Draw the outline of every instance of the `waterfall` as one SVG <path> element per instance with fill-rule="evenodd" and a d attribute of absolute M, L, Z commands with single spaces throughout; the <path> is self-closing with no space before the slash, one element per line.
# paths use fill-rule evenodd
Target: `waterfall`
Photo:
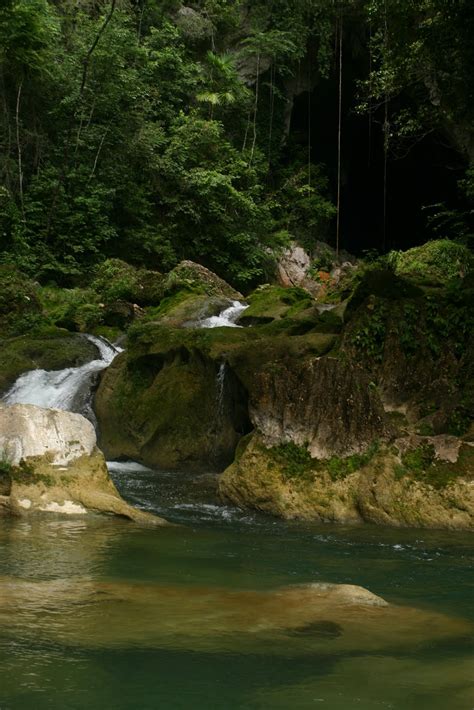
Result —
<path fill-rule="evenodd" d="M 199 323 L 199 327 L 204 328 L 229 327 L 243 327 L 236 324 L 239 317 L 248 307 L 248 305 L 236 300 L 235 300 L 218 315 L 207 318 Z"/>
<path fill-rule="evenodd" d="M 49 371 L 39 369 L 26 372 L 19 377 L 2 400 L 8 404 L 32 404 L 46 408 L 66 410 L 80 413 L 96 425 L 96 421 L 92 406 L 93 389 L 97 374 L 108 366 L 122 349 L 114 346 L 105 339 L 86 334 L 87 339 L 97 347 L 101 357 L 79 367 L 72 367 L 61 370 Z"/>
<path fill-rule="evenodd" d="M 216 379 L 216 422 L 218 431 L 221 429 L 224 416 L 225 394 L 226 366 L 226 362 L 225 361 L 220 364 Z"/>
<path fill-rule="evenodd" d="M 226 382 L 227 366 L 225 361 L 220 363 L 216 376 L 215 414 L 213 428 L 213 437 L 212 452 L 214 457 L 218 459 L 220 439 L 224 427 L 225 405 L 225 394 Z"/>

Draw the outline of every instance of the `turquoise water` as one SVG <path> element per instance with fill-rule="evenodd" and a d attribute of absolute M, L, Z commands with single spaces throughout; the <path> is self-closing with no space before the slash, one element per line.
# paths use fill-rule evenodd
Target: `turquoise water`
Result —
<path fill-rule="evenodd" d="M 121 520 L 93 518 L 0 521 L 0 710 L 111 708 L 120 710 L 166 708 L 218 709 L 325 708 L 332 710 L 391 708 L 403 710 L 472 710 L 474 706 L 474 650 L 468 621 L 474 621 L 474 539 L 470 534 L 417 530 L 394 530 L 368 526 L 355 528 L 288 523 L 219 505 L 202 481 L 143 471 L 119 470 L 113 475 L 125 498 L 186 526 L 148 531 Z M 343 621 L 310 625 L 301 629 L 276 627 L 268 609 L 280 619 L 302 611 L 283 601 L 271 606 L 275 589 L 316 582 L 360 584 L 393 603 L 421 609 L 413 615 L 413 633 L 389 625 L 377 636 L 372 618 L 362 619 L 361 631 L 346 635 Z M 434 611 L 457 618 L 456 632 L 437 638 L 429 620 Z M 257 627 L 250 624 L 263 600 L 271 600 Z"/>

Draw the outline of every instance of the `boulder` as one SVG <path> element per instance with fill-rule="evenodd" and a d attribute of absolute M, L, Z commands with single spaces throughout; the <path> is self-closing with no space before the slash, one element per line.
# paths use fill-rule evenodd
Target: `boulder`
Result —
<path fill-rule="evenodd" d="M 0 456 L 1 484 L 0 508 L 5 512 L 15 515 L 29 515 L 35 513 L 85 514 L 90 511 L 115 514 L 147 525 L 164 525 L 165 521 L 150 514 L 137 510 L 121 499 L 108 474 L 105 459 L 96 446 L 96 436 L 92 424 L 79 414 L 57 410 L 45 409 L 31 405 L 0 405 Z"/>
<path fill-rule="evenodd" d="M 240 443 L 234 463 L 219 478 L 219 490 L 222 498 L 242 507 L 253 508 L 285 518 L 349 524 L 357 524 L 365 522 L 398 527 L 417 527 L 474 530 L 474 446 L 468 443 L 448 441 L 443 437 L 433 443 L 434 437 L 398 440 L 396 446 L 374 446 L 364 454 L 344 458 L 334 457 L 323 460 L 311 459 L 306 449 L 292 445 L 266 447 L 258 435 L 253 435 Z"/>
<path fill-rule="evenodd" d="M 308 275 L 312 264 L 310 255 L 300 246 L 294 243 L 284 250 L 277 262 L 277 279 L 279 284 L 284 287 L 298 286 L 305 288 L 309 286 L 309 290 L 317 290 L 317 285 Z"/>
<path fill-rule="evenodd" d="M 233 300 L 239 300 L 243 299 L 242 294 L 236 290 L 225 281 L 214 273 L 202 265 L 189 260 L 184 260 L 177 265 L 174 269 L 167 274 L 164 284 L 164 289 L 165 293 L 171 294 L 183 288 L 212 296 L 222 297 Z"/>
<path fill-rule="evenodd" d="M 151 466 L 170 470 L 221 471 L 231 463 L 238 440 L 250 430 L 248 396 L 254 391 L 255 379 L 265 369 L 275 367 L 282 360 L 318 355 L 328 351 L 334 342 L 334 336 L 326 334 L 309 334 L 305 336 L 268 336 L 258 328 L 175 329 L 148 322 L 131 333 L 127 351 L 119 356 L 103 374 L 95 399 L 95 409 L 99 423 L 100 445 L 109 458 L 129 457 Z"/>

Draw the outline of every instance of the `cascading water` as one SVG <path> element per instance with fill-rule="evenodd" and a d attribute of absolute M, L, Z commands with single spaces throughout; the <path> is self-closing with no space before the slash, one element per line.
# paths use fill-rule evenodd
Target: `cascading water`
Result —
<path fill-rule="evenodd" d="M 222 362 L 219 367 L 216 379 L 216 417 L 218 429 L 221 426 L 224 414 L 225 392 L 226 368 L 226 363 Z"/>
<path fill-rule="evenodd" d="M 226 376 L 227 372 L 227 366 L 225 361 L 222 361 L 219 366 L 216 377 L 216 391 L 215 408 L 213 446 L 213 453 L 215 457 L 217 457 L 219 448 L 220 437 L 224 427 L 225 405 Z"/>
<path fill-rule="evenodd" d="M 66 410 L 80 413 L 96 425 L 96 421 L 92 406 L 92 394 L 96 376 L 99 372 L 107 367 L 122 350 L 102 338 L 86 334 L 87 339 L 97 347 L 101 357 L 79 367 L 74 367 L 53 371 L 48 371 L 40 369 L 29 371 L 19 377 L 3 399 L 6 404 L 31 404 L 46 408 Z"/>
<path fill-rule="evenodd" d="M 218 315 L 207 318 L 199 323 L 199 327 L 204 328 L 229 327 L 243 327 L 236 323 L 240 316 L 248 307 L 248 305 L 236 300 L 235 300 Z"/>

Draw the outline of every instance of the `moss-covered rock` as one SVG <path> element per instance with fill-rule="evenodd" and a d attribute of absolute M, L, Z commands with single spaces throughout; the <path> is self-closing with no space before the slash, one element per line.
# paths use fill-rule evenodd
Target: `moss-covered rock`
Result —
<path fill-rule="evenodd" d="M 164 282 L 164 294 L 168 295 L 181 290 L 191 290 L 193 292 L 235 300 L 239 300 L 243 298 L 242 294 L 236 290 L 226 282 L 204 266 L 188 260 L 181 262 L 171 271 L 167 275 Z"/>
<path fill-rule="evenodd" d="M 142 306 L 151 306 L 156 305 L 161 301 L 164 292 L 163 288 L 164 278 L 161 273 L 141 268 L 137 268 L 119 259 L 108 259 L 96 267 L 91 287 L 105 303 L 112 303 L 118 301 L 124 301 Z"/>
<path fill-rule="evenodd" d="M 314 305 L 314 300 L 310 294 L 302 288 L 296 287 L 285 288 L 280 286 L 272 286 L 268 284 L 260 287 L 247 298 L 247 303 L 250 305 L 241 318 L 242 325 L 258 325 L 271 322 L 277 319 L 292 318 Z"/>
<path fill-rule="evenodd" d="M 254 390 L 257 374 L 263 369 L 277 368 L 288 359 L 321 355 L 329 350 L 334 342 L 334 336 L 323 334 L 310 334 L 306 336 L 269 336 L 257 329 L 216 328 L 212 329 L 180 329 L 144 322 L 130 330 L 128 351 L 120 356 L 103 375 L 96 397 L 96 408 L 99 424 L 101 446 L 109 457 L 128 456 L 163 468 L 206 470 L 211 466 L 220 470 L 232 460 L 237 441 L 249 428 L 248 394 Z"/>
<path fill-rule="evenodd" d="M 383 525 L 457 529 L 474 529 L 473 447 L 458 441 L 457 454 L 453 461 L 453 441 L 449 447 L 444 440 L 433 443 L 423 441 L 413 448 L 400 443 L 400 447 L 374 446 L 364 454 L 341 458 L 333 456 L 325 460 L 311 459 L 306 448 L 293 445 L 266 447 L 259 435 L 253 435 L 239 449 L 235 462 L 220 476 L 219 489 L 223 498 L 243 507 L 250 507 L 288 519 L 295 518 L 323 522 L 356 523 L 369 522 Z M 418 448 L 433 446 L 437 454 L 428 460 L 419 455 Z"/>
<path fill-rule="evenodd" d="M 150 321 L 164 325 L 174 327 L 188 327 L 199 324 L 199 322 L 211 316 L 217 315 L 229 305 L 230 301 L 226 298 L 219 296 L 209 296 L 184 289 L 176 292 L 164 298 L 158 307 L 147 309 L 144 318 L 146 321 Z"/>
<path fill-rule="evenodd" d="M 49 328 L 36 335 L 24 335 L 13 338 L 0 340 L 0 395 L 4 393 L 23 372 L 34 369 L 57 370 L 82 365 L 97 357 L 98 352 L 96 347 L 88 340 L 82 336 L 55 328 Z"/>
<path fill-rule="evenodd" d="M 448 239 L 431 240 L 421 246 L 410 249 L 404 252 L 394 252 L 390 254 L 391 261 L 395 268 L 397 274 L 409 277 L 425 284 L 443 285 L 450 280 L 464 278 L 474 271 L 474 259 L 472 254 L 466 246 Z"/>

